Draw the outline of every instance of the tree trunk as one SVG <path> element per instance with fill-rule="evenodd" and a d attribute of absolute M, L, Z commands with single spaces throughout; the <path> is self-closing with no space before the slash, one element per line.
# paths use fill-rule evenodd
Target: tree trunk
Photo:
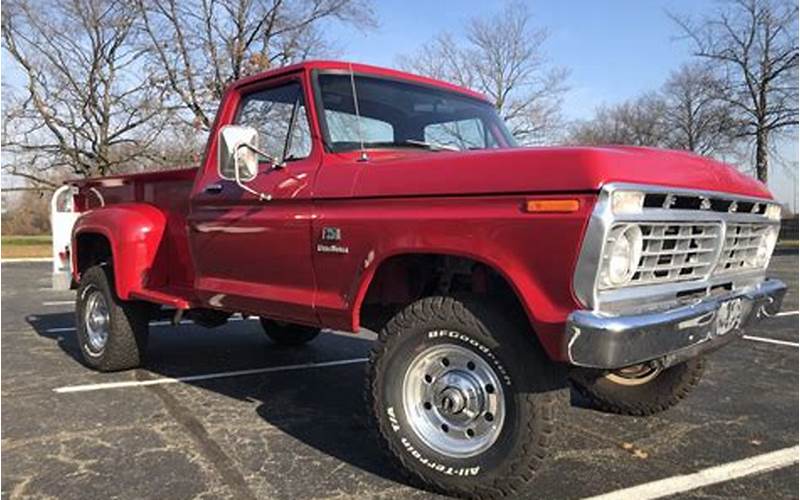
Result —
<path fill-rule="evenodd" d="M 764 129 L 757 130 L 756 139 L 756 171 L 758 179 L 765 184 L 767 184 L 768 178 L 768 131 Z"/>

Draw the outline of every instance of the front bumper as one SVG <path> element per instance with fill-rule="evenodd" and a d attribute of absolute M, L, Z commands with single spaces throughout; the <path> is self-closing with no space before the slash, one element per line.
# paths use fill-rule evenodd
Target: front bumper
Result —
<path fill-rule="evenodd" d="M 662 311 L 624 316 L 608 316 L 588 310 L 574 311 L 568 318 L 565 337 L 568 359 L 573 365 L 601 369 L 616 369 L 646 362 L 654 362 L 663 367 L 670 366 L 722 346 L 743 334 L 744 329 L 766 316 L 779 312 L 787 286 L 779 280 L 768 279 L 755 286 L 704 299 L 696 303 Z"/>

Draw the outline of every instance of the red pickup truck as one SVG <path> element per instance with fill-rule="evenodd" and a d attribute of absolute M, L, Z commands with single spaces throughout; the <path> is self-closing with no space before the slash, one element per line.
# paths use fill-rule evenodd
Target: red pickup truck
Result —
<path fill-rule="evenodd" d="M 366 65 L 314 61 L 274 70 L 235 82 L 225 93 L 200 168 L 74 181 L 74 203 L 80 212 L 71 239 L 72 270 L 77 292 L 77 333 L 86 364 L 103 371 L 139 366 L 146 352 L 149 319 L 165 313 L 209 326 L 221 325 L 233 313 L 259 316 L 266 334 L 277 344 L 298 345 L 311 341 L 323 328 L 359 332 L 363 327 L 379 332 L 368 364 L 367 405 L 382 443 L 405 469 L 434 489 L 453 494 L 483 497 L 512 495 L 531 480 L 552 440 L 567 381 L 598 407 L 618 413 L 648 415 L 674 405 L 700 381 L 704 354 L 740 336 L 747 325 L 779 310 L 786 286 L 764 276 L 777 239 L 779 208 L 763 185 L 718 162 L 681 152 L 629 147 L 518 148 L 491 104 L 477 93 L 439 81 Z"/>

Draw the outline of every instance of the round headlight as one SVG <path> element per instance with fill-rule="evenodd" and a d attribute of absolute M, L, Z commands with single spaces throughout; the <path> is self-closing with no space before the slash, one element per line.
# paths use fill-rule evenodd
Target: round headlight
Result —
<path fill-rule="evenodd" d="M 627 225 L 614 230 L 611 235 L 611 241 L 607 256 L 607 261 L 606 280 L 608 285 L 613 286 L 621 286 L 628 282 L 636 272 L 642 251 L 642 233 L 640 229 L 637 225 Z"/>
<path fill-rule="evenodd" d="M 766 267 L 773 252 L 776 244 L 778 233 L 778 228 L 774 226 L 771 226 L 764 231 L 761 236 L 755 254 L 750 259 L 750 266 L 754 268 L 759 268 Z"/>

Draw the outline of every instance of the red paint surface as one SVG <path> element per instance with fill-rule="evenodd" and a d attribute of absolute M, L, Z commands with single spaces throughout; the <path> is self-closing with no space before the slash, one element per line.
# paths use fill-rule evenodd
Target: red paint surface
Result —
<path fill-rule="evenodd" d="M 145 299 L 180 307 L 211 307 L 354 331 L 359 328 L 359 306 L 378 267 L 390 257 L 410 253 L 438 253 L 469 257 L 488 265 L 505 277 L 515 290 L 545 348 L 556 359 L 563 359 L 560 337 L 567 314 L 579 306 L 571 291 L 572 276 L 584 229 L 598 190 L 608 182 L 629 182 L 771 197 L 763 185 L 723 164 L 682 152 L 626 147 L 578 148 L 525 148 L 471 152 L 371 151 L 369 162 L 356 161 L 360 154 L 324 152 L 309 79 L 313 69 L 349 69 L 346 63 L 322 61 L 301 64 L 250 77 L 231 85 L 223 98 L 200 168 L 78 181 L 78 206 L 87 211 L 75 225 L 74 235 L 96 232 L 108 238 L 112 249 L 117 291 L 120 297 Z M 262 202 L 216 174 L 217 129 L 231 122 L 242 95 L 262 87 L 297 79 L 305 88 L 313 145 L 311 157 L 259 175 L 250 185 L 253 189 L 273 195 L 272 202 Z M 558 197 L 567 194 L 580 200 L 580 210 L 565 214 L 535 214 L 523 212 L 525 200 L 534 197 Z M 353 64 L 354 71 L 415 81 L 477 96 L 472 92 L 445 83 L 385 69 Z M 323 227 L 340 227 L 347 254 L 317 253 Z M 214 196 L 203 191 L 211 183 L 223 183 L 223 192 Z M 106 204 L 102 209 L 90 187 L 100 192 Z"/>

